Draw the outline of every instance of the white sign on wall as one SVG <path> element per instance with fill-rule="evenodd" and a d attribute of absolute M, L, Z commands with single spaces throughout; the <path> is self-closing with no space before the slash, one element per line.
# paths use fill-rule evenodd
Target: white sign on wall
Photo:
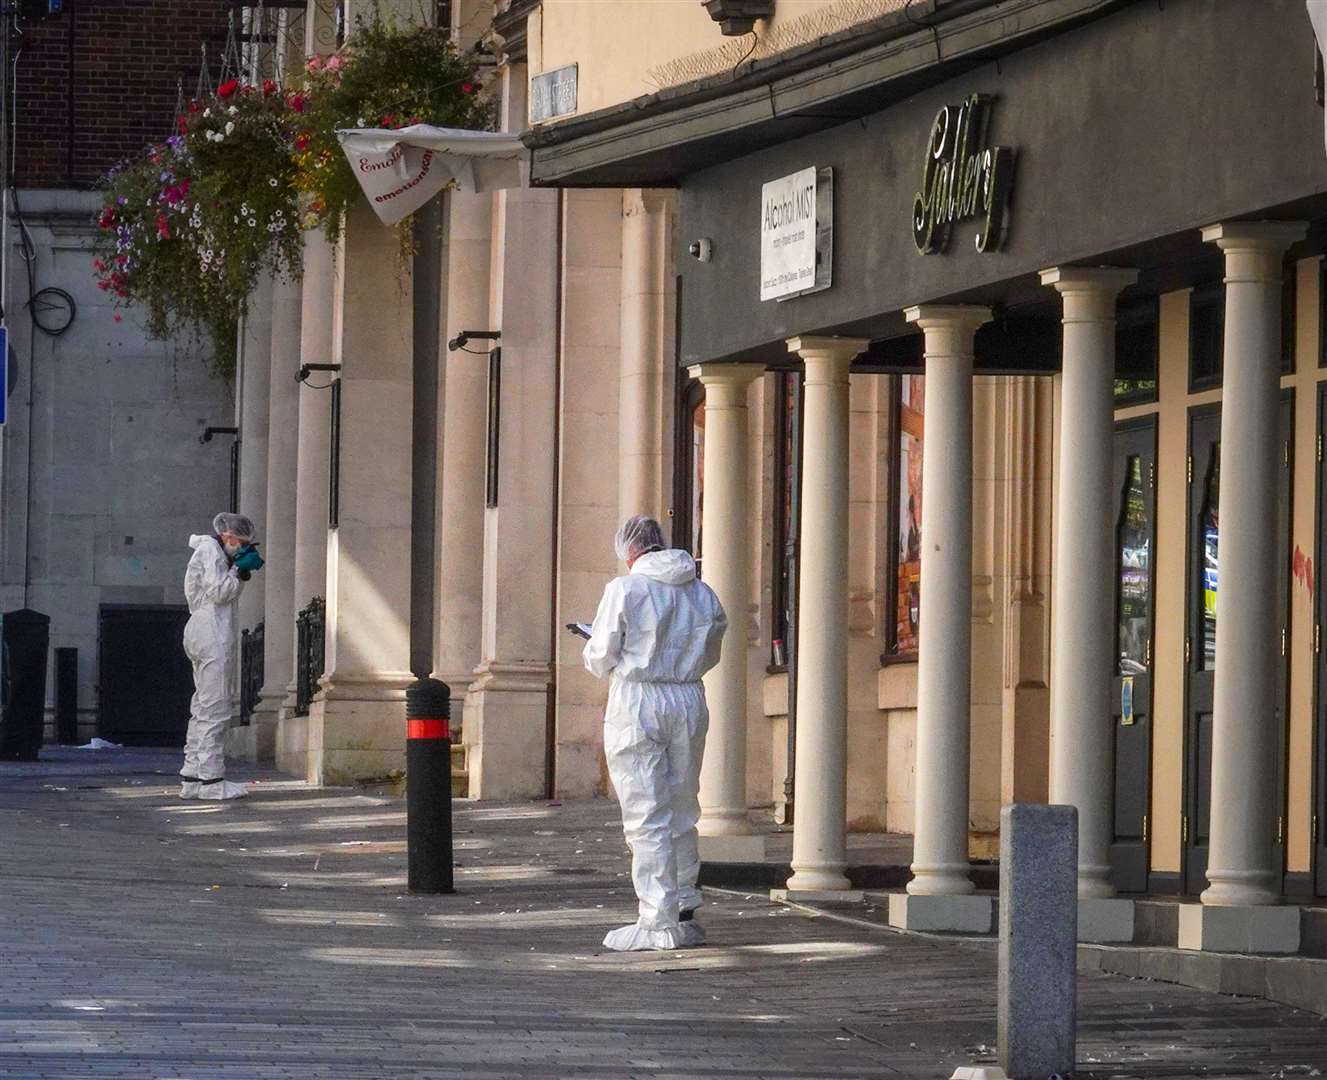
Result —
<path fill-rule="evenodd" d="M 761 197 L 761 236 L 760 301 L 784 299 L 829 287 L 832 244 L 832 170 L 809 167 L 796 173 L 764 184 Z"/>

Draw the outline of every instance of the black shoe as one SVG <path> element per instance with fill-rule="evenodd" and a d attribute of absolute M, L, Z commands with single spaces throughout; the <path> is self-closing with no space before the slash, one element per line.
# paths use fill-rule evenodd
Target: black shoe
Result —
<path fill-rule="evenodd" d="M 691 922 L 695 917 L 696 909 L 686 909 L 679 912 L 679 923 Z"/>

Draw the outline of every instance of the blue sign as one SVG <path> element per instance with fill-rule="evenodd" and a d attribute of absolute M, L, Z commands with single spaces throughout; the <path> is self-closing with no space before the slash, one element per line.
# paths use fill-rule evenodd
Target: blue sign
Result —
<path fill-rule="evenodd" d="M 7 403 L 9 384 L 9 358 L 8 335 L 7 327 L 0 325 L 0 427 L 7 422 Z"/>

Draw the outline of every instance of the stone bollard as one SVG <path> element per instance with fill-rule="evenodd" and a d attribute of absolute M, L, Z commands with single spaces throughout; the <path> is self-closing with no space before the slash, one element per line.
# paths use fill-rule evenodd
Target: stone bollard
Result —
<path fill-rule="evenodd" d="M 1076 1054 L 1077 825 L 1077 809 L 1072 806 L 1017 804 L 1003 807 L 1001 818 L 998 1004 L 998 1047 L 1000 1064 L 1012 1080 L 1042 1080 L 1074 1071 Z"/>

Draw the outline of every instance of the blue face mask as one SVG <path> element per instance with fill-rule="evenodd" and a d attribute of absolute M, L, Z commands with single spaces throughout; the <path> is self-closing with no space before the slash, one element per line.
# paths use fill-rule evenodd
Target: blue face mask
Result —
<path fill-rule="evenodd" d="M 264 561 L 259 553 L 255 544 L 250 543 L 242 546 L 233 558 L 233 565 L 242 571 L 251 573 L 262 568 Z"/>

